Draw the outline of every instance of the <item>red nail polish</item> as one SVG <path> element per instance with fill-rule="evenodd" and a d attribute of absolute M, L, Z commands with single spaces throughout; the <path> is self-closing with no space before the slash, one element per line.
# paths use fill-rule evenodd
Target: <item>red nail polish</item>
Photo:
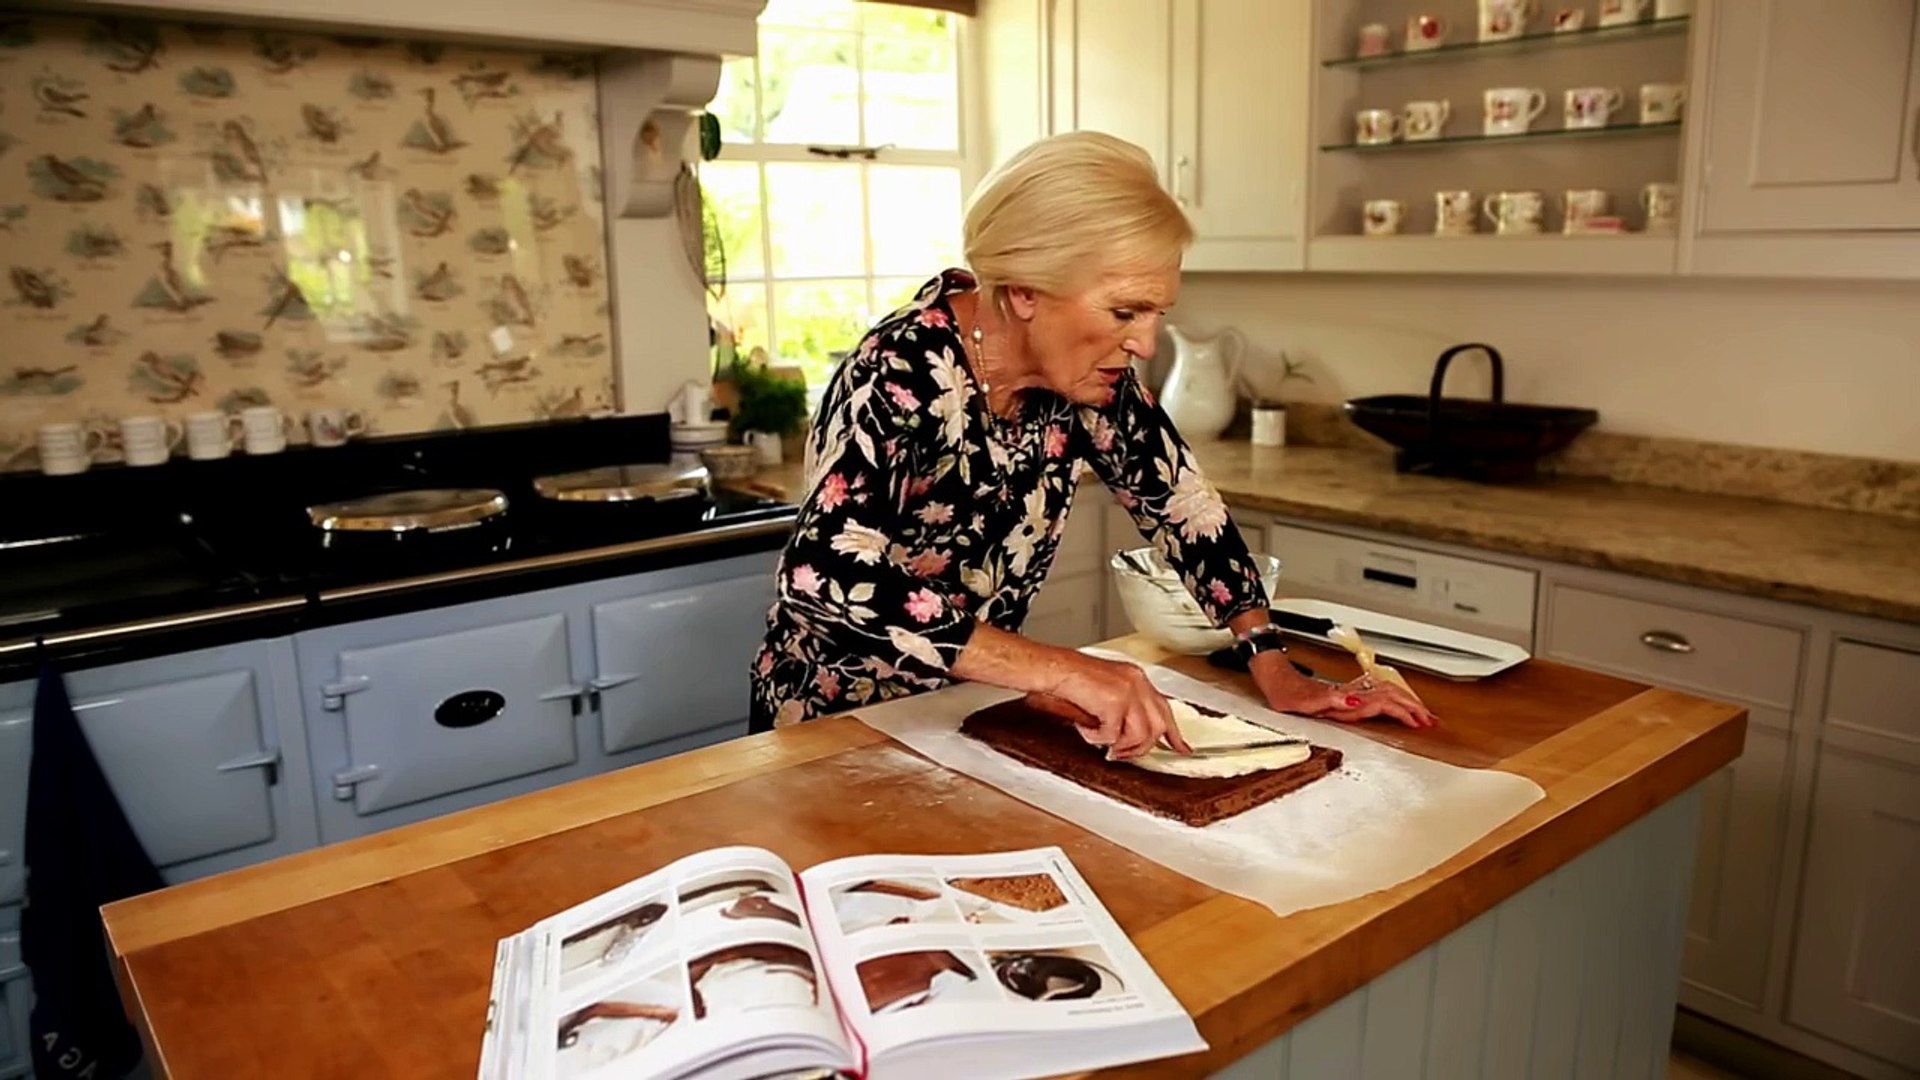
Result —
<path fill-rule="evenodd" d="M 1359 697 L 1354 695 L 1349 695 L 1345 700 L 1347 708 L 1357 708 L 1361 706 L 1363 700 Z"/>

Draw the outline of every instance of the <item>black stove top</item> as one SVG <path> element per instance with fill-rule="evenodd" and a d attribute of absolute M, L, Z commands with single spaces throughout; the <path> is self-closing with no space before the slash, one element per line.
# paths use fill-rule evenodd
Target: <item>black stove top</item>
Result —
<path fill-rule="evenodd" d="M 101 467 L 79 477 L 0 476 L 0 496 L 17 509 L 0 528 L 0 642 L 286 597 L 324 606 L 330 594 L 481 568 L 568 561 L 550 557 L 629 549 L 640 541 L 791 517 L 792 505 L 717 488 L 661 502 L 562 503 L 536 493 L 539 477 L 600 466 L 667 462 L 669 454 L 667 417 L 650 415 L 508 426 L 490 429 L 364 440 L 342 448 L 290 450 L 274 456 L 205 462 L 179 460 L 154 468 Z M 384 493 L 442 488 L 486 488 L 503 494 L 507 508 L 478 523 L 437 531 L 329 532 L 314 525 L 308 507 Z"/>

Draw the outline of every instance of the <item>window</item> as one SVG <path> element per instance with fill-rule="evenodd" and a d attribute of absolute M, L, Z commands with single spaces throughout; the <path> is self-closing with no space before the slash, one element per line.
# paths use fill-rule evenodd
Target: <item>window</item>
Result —
<path fill-rule="evenodd" d="M 758 56 L 729 61 L 710 110 L 721 124 L 723 147 L 718 157 L 700 166 L 700 179 L 726 266 L 724 284 L 710 287 L 709 313 L 733 332 L 741 351 L 764 346 L 775 362 L 801 365 L 813 393 L 819 394 L 839 354 L 852 349 L 873 321 L 904 303 L 925 280 L 959 260 L 963 191 L 961 16 L 917 7 L 849 0 L 770 0 L 759 21 Z"/>

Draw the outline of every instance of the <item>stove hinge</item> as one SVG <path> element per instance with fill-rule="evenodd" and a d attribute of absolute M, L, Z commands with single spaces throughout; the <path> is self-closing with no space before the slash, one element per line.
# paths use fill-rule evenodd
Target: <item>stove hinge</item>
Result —
<path fill-rule="evenodd" d="M 322 708 L 328 711 L 341 711 L 344 707 L 345 696 L 363 691 L 369 688 L 371 680 L 366 676 L 346 676 L 338 681 L 325 683 L 320 687 L 322 696 L 321 702 Z"/>
<path fill-rule="evenodd" d="M 382 769 L 378 764 L 357 764 L 332 773 L 333 795 L 338 800 L 352 800 L 355 796 L 355 786 L 360 783 L 372 780 L 381 775 Z"/>

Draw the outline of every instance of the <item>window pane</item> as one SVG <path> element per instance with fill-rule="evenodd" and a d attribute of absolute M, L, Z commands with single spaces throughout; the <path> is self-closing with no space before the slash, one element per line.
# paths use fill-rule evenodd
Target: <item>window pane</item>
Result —
<path fill-rule="evenodd" d="M 823 27 L 851 29 L 858 23 L 859 11 L 854 0 L 769 0 L 760 18 L 761 25 L 781 25 Z"/>
<path fill-rule="evenodd" d="M 946 12 L 890 3 L 866 3 L 860 5 L 863 31 L 870 35 L 887 34 L 898 36 L 913 36 L 946 35 L 954 17 Z"/>
<path fill-rule="evenodd" d="M 923 277 L 901 278 L 878 278 L 873 283 L 872 289 L 874 300 L 872 309 L 875 313 L 875 321 L 903 307 L 912 300 L 919 290 L 934 274 L 930 272 Z"/>
<path fill-rule="evenodd" d="M 862 234 L 861 173 L 859 166 L 836 164 L 773 164 L 766 165 L 774 277 L 819 277 L 866 274 L 865 257 Z"/>
<path fill-rule="evenodd" d="M 738 351 L 744 354 L 756 347 L 767 348 L 768 342 L 766 287 L 758 283 L 730 284 L 723 298 L 708 297 L 708 313 L 713 320 L 732 329 Z"/>
<path fill-rule="evenodd" d="M 895 145 L 907 148 L 953 150 L 959 146 L 955 47 L 952 34 L 942 26 L 934 26 L 909 36 L 870 36 L 864 40 L 866 145 Z"/>
<path fill-rule="evenodd" d="M 707 203 L 724 249 L 729 280 L 765 276 L 758 164 L 750 162 L 731 162 L 721 159 L 700 165 L 699 176 Z"/>
<path fill-rule="evenodd" d="M 869 167 L 873 273 L 891 275 L 920 275 L 923 279 L 959 261 L 962 208 L 959 170 L 946 167 L 892 166 L 876 165 Z"/>
<path fill-rule="evenodd" d="M 851 34 L 767 29 L 760 34 L 764 139 L 769 143 L 851 145 L 859 143 L 859 102 L 856 35 Z"/>
<path fill-rule="evenodd" d="M 831 354 L 853 350 L 870 323 L 865 279 L 842 281 L 813 282 L 774 286 L 775 317 L 778 337 L 775 355 L 785 362 L 799 363 L 805 371 L 809 385 L 823 384 L 837 361 Z"/>
<path fill-rule="evenodd" d="M 755 82 L 754 58 L 746 57 L 725 60 L 716 96 L 706 109 L 720 121 L 724 143 L 742 143 L 756 141 L 754 86 Z"/>

